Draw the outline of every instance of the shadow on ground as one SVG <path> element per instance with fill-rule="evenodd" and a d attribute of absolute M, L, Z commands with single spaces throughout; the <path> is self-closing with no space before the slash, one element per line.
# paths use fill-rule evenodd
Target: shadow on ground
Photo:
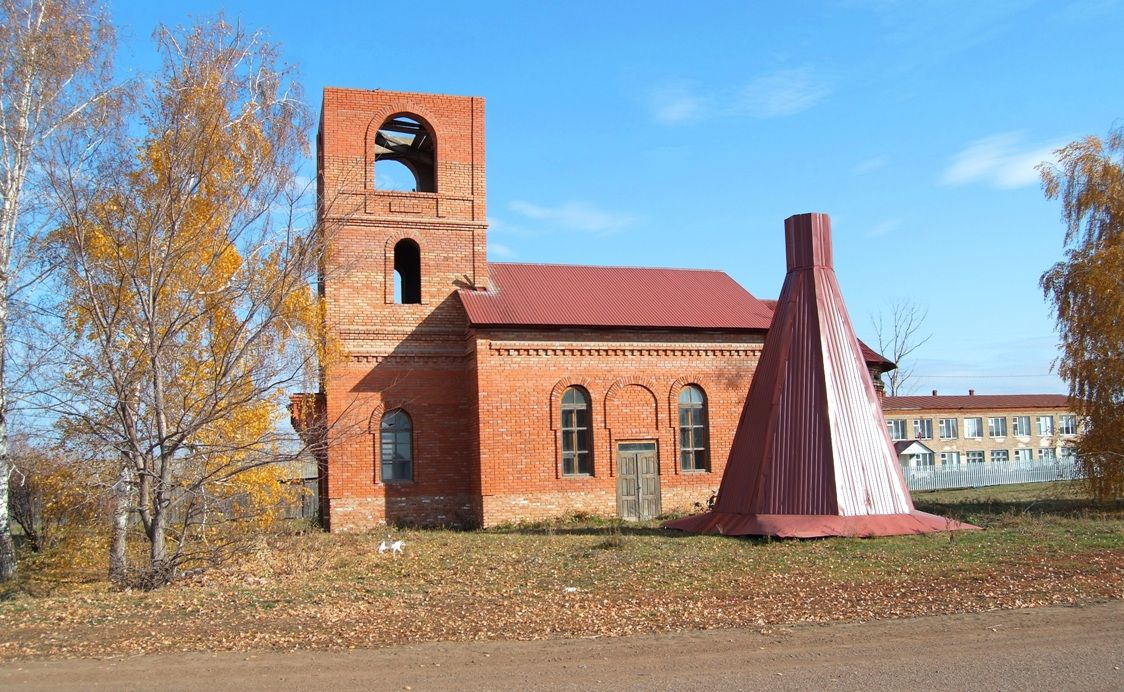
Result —
<path fill-rule="evenodd" d="M 1124 501 L 1098 503 L 1085 499 L 1037 499 L 1021 501 L 978 499 L 967 501 L 931 501 L 922 496 L 914 496 L 914 502 L 918 510 L 962 520 L 990 516 L 1050 516 L 1068 518 L 1091 518 L 1121 516 L 1124 512 Z"/>

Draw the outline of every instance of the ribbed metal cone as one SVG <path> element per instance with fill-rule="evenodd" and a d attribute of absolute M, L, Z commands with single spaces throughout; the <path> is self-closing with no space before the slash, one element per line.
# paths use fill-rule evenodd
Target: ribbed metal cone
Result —
<path fill-rule="evenodd" d="M 825 214 L 801 214 L 785 221 L 788 270 L 733 442 L 714 509 L 707 513 L 665 523 L 666 527 L 693 532 L 790 537 L 894 535 L 977 528 L 914 509 L 878 400 L 833 271 L 829 216 Z"/>

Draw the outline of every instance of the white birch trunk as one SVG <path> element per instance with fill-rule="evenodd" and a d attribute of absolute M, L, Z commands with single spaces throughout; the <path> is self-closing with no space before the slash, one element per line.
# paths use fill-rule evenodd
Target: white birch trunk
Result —
<path fill-rule="evenodd" d="M 120 584 L 124 582 L 127 575 L 126 541 L 127 537 L 128 521 L 133 502 L 133 485 L 130 464 L 127 460 L 122 462 L 120 471 L 114 487 L 114 495 L 115 499 L 109 562 L 109 576 L 111 581 Z"/>
<path fill-rule="evenodd" d="M 16 212 L 20 187 L 9 180 L 6 186 L 5 195 L 0 213 L 0 232 L 2 236 L 0 250 L 0 581 L 4 581 L 15 577 L 17 570 L 16 556 L 12 537 L 9 510 L 9 485 L 12 469 L 7 440 L 6 341 L 8 310 L 8 290 L 12 243 L 16 221 Z M 18 157 L 15 175 L 23 174 L 22 157 Z"/>

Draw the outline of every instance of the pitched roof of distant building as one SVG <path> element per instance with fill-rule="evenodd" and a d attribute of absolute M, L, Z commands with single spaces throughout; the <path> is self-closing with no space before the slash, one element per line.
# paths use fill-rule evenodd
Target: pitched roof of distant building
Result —
<path fill-rule="evenodd" d="M 463 289 L 458 292 L 472 326 L 545 327 L 593 327 L 716 330 L 768 330 L 773 312 L 722 271 L 674 269 L 509 263 L 494 263 L 490 265 L 490 288 L 484 292 Z"/>
<path fill-rule="evenodd" d="M 974 394 L 962 395 L 944 395 L 935 394 L 915 396 L 888 396 L 883 398 L 882 405 L 884 411 L 941 409 L 954 410 L 992 410 L 1015 409 L 1023 410 L 1039 408 L 1066 408 L 1070 406 L 1068 396 L 1063 394 L 1025 394 L 981 395 Z"/>
<path fill-rule="evenodd" d="M 900 457 L 903 453 L 914 454 L 934 454 L 933 450 L 928 447 L 918 440 L 902 440 L 893 442 L 895 451 Z"/>

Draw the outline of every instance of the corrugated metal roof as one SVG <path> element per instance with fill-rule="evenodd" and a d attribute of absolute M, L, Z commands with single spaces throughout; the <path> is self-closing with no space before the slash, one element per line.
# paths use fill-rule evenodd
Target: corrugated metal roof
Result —
<path fill-rule="evenodd" d="M 882 407 L 885 412 L 894 411 L 936 409 L 961 410 L 993 410 L 1012 409 L 1059 408 L 1070 407 L 1068 395 L 1054 394 L 1016 394 L 1014 395 L 933 395 L 884 397 Z"/>
<path fill-rule="evenodd" d="M 865 361 L 869 365 L 876 365 L 884 372 L 896 369 L 898 365 L 873 349 L 860 339 L 858 342 Z M 760 299 L 760 302 L 771 310 L 775 311 L 778 301 L 774 299 Z"/>
<path fill-rule="evenodd" d="M 884 372 L 898 368 L 896 364 L 870 347 L 862 341 L 858 340 L 859 345 L 864 359 L 867 364 L 872 364 L 880 366 Z"/>
<path fill-rule="evenodd" d="M 509 263 L 490 263 L 490 287 L 487 291 L 459 290 L 459 295 L 473 326 L 551 326 L 744 330 L 767 330 L 773 312 L 722 271 Z"/>
<path fill-rule="evenodd" d="M 687 531 L 788 536 L 861 535 L 892 535 L 972 527 L 917 511 L 913 506 L 864 358 L 845 307 L 831 263 L 830 221 L 825 214 L 803 214 L 786 219 L 787 274 L 735 435 L 713 512 L 664 524 Z"/>

